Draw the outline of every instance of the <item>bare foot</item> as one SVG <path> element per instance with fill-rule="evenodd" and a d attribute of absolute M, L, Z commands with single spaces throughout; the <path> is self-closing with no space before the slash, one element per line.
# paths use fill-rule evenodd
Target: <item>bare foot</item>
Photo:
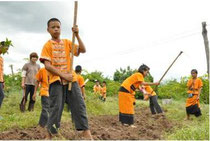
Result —
<path fill-rule="evenodd" d="M 138 128 L 134 125 L 130 125 L 130 127 L 134 128 Z"/>
<path fill-rule="evenodd" d="M 48 131 L 47 134 L 45 138 L 47 140 L 51 140 L 52 138 L 52 136 Z"/>
<path fill-rule="evenodd" d="M 93 140 L 90 130 L 86 130 L 84 131 L 83 131 L 82 135 L 84 139 L 89 140 Z"/>

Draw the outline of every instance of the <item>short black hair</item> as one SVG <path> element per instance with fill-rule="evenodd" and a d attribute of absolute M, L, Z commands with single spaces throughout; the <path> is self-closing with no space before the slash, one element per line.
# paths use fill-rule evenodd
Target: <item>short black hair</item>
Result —
<path fill-rule="evenodd" d="M 191 72 L 191 73 L 194 72 L 197 74 L 198 74 L 198 71 L 196 69 L 192 69 Z"/>
<path fill-rule="evenodd" d="M 106 84 L 106 81 L 101 82 L 104 83 Z"/>
<path fill-rule="evenodd" d="M 38 59 L 38 56 L 36 52 L 32 52 L 29 57 L 30 57 L 30 60 L 34 57 Z"/>
<path fill-rule="evenodd" d="M 61 24 L 60 20 L 56 18 L 50 18 L 52 19 L 48 20 L 47 25 L 49 27 L 50 22 L 57 21 Z"/>
<path fill-rule="evenodd" d="M 80 73 L 82 71 L 82 67 L 79 65 L 78 64 L 75 68 L 76 73 Z"/>
<path fill-rule="evenodd" d="M 143 64 L 139 67 L 138 72 L 139 72 L 143 74 L 144 71 L 150 70 L 150 69 L 147 65 Z"/>

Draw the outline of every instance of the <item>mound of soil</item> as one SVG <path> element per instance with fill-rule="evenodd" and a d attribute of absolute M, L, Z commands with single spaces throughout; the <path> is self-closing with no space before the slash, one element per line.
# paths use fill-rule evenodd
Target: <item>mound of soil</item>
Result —
<path fill-rule="evenodd" d="M 95 140 L 123 140 L 121 139 L 128 140 L 132 140 L 136 139 L 140 140 L 144 139 L 145 140 L 163 139 L 163 133 L 166 132 L 171 131 L 172 127 L 176 124 L 167 119 L 167 118 L 161 116 L 157 116 L 153 117 L 152 116 L 149 110 L 149 108 L 138 108 L 136 109 L 135 120 L 135 124 L 136 128 L 133 128 L 129 126 L 125 126 L 120 123 L 118 119 L 118 115 L 112 116 L 114 115 L 107 115 L 95 116 L 89 117 L 89 125 L 92 135 Z M 38 127 L 33 127 L 25 129 L 14 129 L 10 131 L 7 131 L 0 133 L 0 140 L 9 140 L 13 139 L 20 140 L 32 140 L 30 139 L 37 140 L 41 140 L 45 139 L 47 134 L 47 130 L 37 126 Z M 82 139 L 81 137 L 81 133 L 77 131 L 75 131 L 71 123 L 66 122 L 62 122 L 61 128 L 58 135 L 54 136 L 53 139 L 69 139 L 67 140 L 76 139 Z"/>

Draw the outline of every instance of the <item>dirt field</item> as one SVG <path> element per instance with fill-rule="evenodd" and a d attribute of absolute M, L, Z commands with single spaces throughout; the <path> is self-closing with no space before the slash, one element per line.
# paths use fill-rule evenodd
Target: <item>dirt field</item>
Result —
<path fill-rule="evenodd" d="M 89 117 L 89 125 L 94 139 L 97 140 L 113 140 L 120 139 L 118 140 L 127 139 L 131 140 L 136 139 L 148 139 L 146 140 L 155 139 L 164 139 L 163 136 L 164 132 L 166 132 L 171 131 L 172 127 L 176 124 L 167 119 L 167 117 L 163 118 L 159 116 L 153 117 L 151 117 L 151 112 L 150 114 L 149 108 L 145 109 L 141 108 L 137 108 L 139 109 L 136 109 L 135 120 L 135 124 L 136 128 L 128 127 L 126 127 L 122 125 L 118 122 L 118 116 L 109 116 L 111 115 L 97 116 Z M 32 140 L 30 139 L 37 140 L 35 139 L 40 140 L 45 139 L 46 135 L 46 129 L 43 129 L 39 127 L 33 127 L 22 130 L 18 129 L 14 129 L 9 131 L 7 131 L 0 133 L 0 140 L 9 140 L 13 139 L 20 140 L 18 139 L 27 140 Z M 81 134 L 73 130 L 71 123 L 63 122 L 60 131 L 58 135 L 53 138 L 54 139 L 81 139 L 80 135 Z"/>

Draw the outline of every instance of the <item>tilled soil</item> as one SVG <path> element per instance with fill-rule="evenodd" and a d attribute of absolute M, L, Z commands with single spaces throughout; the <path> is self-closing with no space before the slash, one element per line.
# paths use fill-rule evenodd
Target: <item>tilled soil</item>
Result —
<path fill-rule="evenodd" d="M 138 108 L 136 109 L 135 118 L 135 124 L 136 128 L 131 127 L 122 125 L 118 120 L 118 115 L 107 115 L 95 116 L 89 117 L 89 126 L 94 140 L 134 140 L 136 139 L 141 140 L 153 140 L 164 139 L 163 136 L 164 132 L 168 132 L 172 130 L 172 128 L 176 124 L 171 121 L 168 120 L 167 117 L 158 116 L 152 117 L 151 112 L 150 114 L 149 108 Z M 14 129 L 0 133 L 0 140 L 9 140 L 13 139 L 18 140 L 42 140 L 46 138 L 47 134 L 47 130 L 37 126 L 38 127 L 33 127 L 25 129 Z M 69 139 L 67 140 L 76 139 L 82 139 L 81 137 L 81 133 L 74 130 L 74 129 L 71 123 L 66 122 L 62 122 L 61 128 L 58 135 L 54 136 L 53 139 Z"/>

